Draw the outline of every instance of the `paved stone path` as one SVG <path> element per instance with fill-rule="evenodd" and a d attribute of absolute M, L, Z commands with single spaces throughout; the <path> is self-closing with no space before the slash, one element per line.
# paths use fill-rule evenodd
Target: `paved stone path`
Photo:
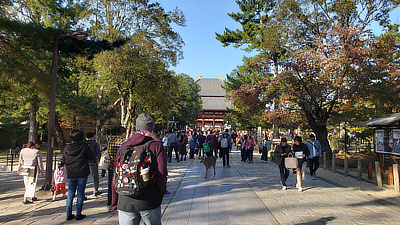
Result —
<path fill-rule="evenodd" d="M 178 225 L 183 224 L 353 224 L 400 224 L 400 194 L 389 188 L 381 189 L 374 185 L 322 169 L 317 170 L 317 180 L 311 180 L 308 175 L 303 182 L 304 191 L 299 193 L 295 187 L 295 174 L 290 174 L 288 181 L 289 189 L 283 192 L 279 183 L 279 171 L 277 165 L 270 161 L 266 163 L 259 160 L 260 156 L 255 154 L 254 164 L 240 162 L 240 154 L 234 150 L 231 154 L 231 168 L 223 168 L 221 159 L 217 160 L 216 176 L 212 177 L 212 169 L 209 169 L 208 178 L 204 178 L 205 168 L 198 159 L 179 162 L 173 162 L 168 164 L 169 175 L 167 188 L 172 194 L 165 195 L 162 206 L 162 224 Z M 51 192 L 37 191 L 38 202 L 28 205 L 21 205 L 24 190 L 22 178 L 14 172 L 1 171 L 0 176 L 0 201 L 2 208 L 0 212 L 0 224 L 118 224 L 118 217 L 116 212 L 108 212 L 106 206 L 107 194 L 103 194 L 97 197 L 92 196 L 93 183 L 90 177 L 86 192 L 88 200 L 84 202 L 84 213 L 88 217 L 81 221 L 65 221 L 65 200 L 51 201 Z M 100 181 L 101 192 L 106 193 L 106 177 Z M 44 178 L 40 177 L 38 189 L 43 184 Z"/>

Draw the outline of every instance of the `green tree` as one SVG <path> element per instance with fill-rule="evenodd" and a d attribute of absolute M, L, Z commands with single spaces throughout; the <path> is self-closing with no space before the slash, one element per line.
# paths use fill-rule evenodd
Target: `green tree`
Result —
<path fill-rule="evenodd" d="M 96 38 L 102 38 L 110 40 L 120 37 L 130 38 L 129 43 L 118 50 L 106 52 L 95 57 L 95 69 L 103 80 L 109 81 L 110 85 L 104 86 L 104 90 L 114 90 L 119 95 L 113 95 L 109 102 L 114 102 L 113 106 L 119 104 L 120 124 L 133 129 L 133 120 L 137 114 L 144 111 L 149 113 L 163 115 L 159 111 L 167 112 L 168 105 L 163 94 L 168 93 L 169 84 L 172 76 L 167 67 L 176 64 L 182 57 L 182 50 L 183 42 L 178 33 L 174 31 L 171 25 L 174 23 L 180 26 L 184 26 L 185 19 L 182 13 L 177 9 L 167 13 L 160 4 L 147 1 L 92 1 L 93 16 L 89 17 L 90 25 L 89 30 L 96 34 Z M 160 86 L 165 88 L 158 88 Z"/>
<path fill-rule="evenodd" d="M 181 129 L 185 129 L 186 125 L 193 124 L 196 119 L 198 115 L 198 112 L 201 108 L 201 99 L 199 93 L 200 89 L 199 85 L 195 82 L 193 78 L 185 74 L 179 74 L 174 77 L 177 81 L 177 88 L 171 90 L 171 105 L 174 107 L 171 107 L 170 114 L 174 119 L 174 120 L 179 122 Z"/>

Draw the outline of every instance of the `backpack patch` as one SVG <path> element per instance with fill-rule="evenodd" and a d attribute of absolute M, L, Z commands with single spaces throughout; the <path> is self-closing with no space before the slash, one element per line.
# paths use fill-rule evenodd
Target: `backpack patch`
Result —
<path fill-rule="evenodd" d="M 128 146 L 120 151 L 116 158 L 115 178 L 115 182 L 114 186 L 117 193 L 123 195 L 134 197 L 143 194 L 150 185 L 154 185 L 155 179 L 155 175 L 157 168 L 157 162 L 156 157 L 154 152 L 149 149 L 150 144 L 154 141 L 149 141 L 142 145 L 132 146 Z"/>
<path fill-rule="evenodd" d="M 229 142 L 228 143 L 228 138 L 223 136 L 222 136 L 220 140 L 220 144 L 221 148 L 228 148 Z"/>

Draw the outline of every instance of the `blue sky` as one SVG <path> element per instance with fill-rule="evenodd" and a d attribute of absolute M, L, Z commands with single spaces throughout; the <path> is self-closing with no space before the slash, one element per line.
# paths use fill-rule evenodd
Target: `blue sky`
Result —
<path fill-rule="evenodd" d="M 184 59 L 179 62 L 178 66 L 169 69 L 176 71 L 177 74 L 182 73 L 188 74 L 196 80 L 198 79 L 200 75 L 204 78 L 216 78 L 220 75 L 222 79 L 226 79 L 226 74 L 230 74 L 238 65 L 242 65 L 243 56 L 249 56 L 255 54 L 247 53 L 239 48 L 234 48 L 233 46 L 223 47 L 221 43 L 216 39 L 215 32 L 219 33 L 223 33 L 225 27 L 232 29 L 240 28 L 239 24 L 232 20 L 227 14 L 228 13 L 240 11 L 234 0 L 154 0 L 161 4 L 167 11 L 171 10 L 177 7 L 184 13 L 186 20 L 186 27 L 176 27 L 176 31 L 181 35 L 186 45 L 183 47 Z M 400 23 L 399 14 L 400 16 L 400 8 L 398 8 L 391 13 L 392 22 Z M 379 33 L 380 28 L 373 25 L 372 28 L 375 34 Z"/>

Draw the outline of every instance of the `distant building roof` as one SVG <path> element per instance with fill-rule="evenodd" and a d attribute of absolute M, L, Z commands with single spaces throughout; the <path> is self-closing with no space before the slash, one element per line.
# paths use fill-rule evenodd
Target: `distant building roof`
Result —
<path fill-rule="evenodd" d="M 223 84 L 224 86 L 224 82 L 220 79 L 207 78 L 203 78 L 196 81 L 200 86 L 201 87 L 200 96 L 216 96 L 225 97 L 225 91 L 222 87 Z"/>
<path fill-rule="evenodd" d="M 225 89 L 221 88 L 224 83 L 221 79 L 205 78 L 203 78 L 196 81 L 199 85 L 201 89 L 199 93 L 203 102 L 202 108 L 205 110 L 226 110 L 227 108 L 231 108 L 231 101 L 225 99 L 226 94 Z"/>
<path fill-rule="evenodd" d="M 400 117 L 400 113 L 397 113 L 393 114 L 375 115 L 373 115 L 371 120 L 369 120 L 360 124 L 360 126 L 382 126 L 395 125 L 399 125 Z"/>

